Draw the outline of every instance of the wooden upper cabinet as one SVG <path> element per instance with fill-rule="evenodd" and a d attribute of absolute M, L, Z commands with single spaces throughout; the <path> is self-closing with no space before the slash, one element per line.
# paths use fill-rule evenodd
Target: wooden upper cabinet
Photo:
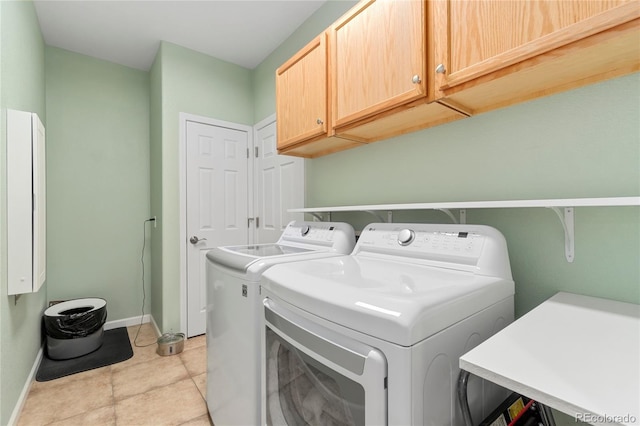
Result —
<path fill-rule="evenodd" d="M 338 135 L 365 142 L 371 142 L 466 116 L 438 103 L 428 104 L 434 100 L 433 73 L 427 73 L 428 54 L 426 0 L 364 0 L 333 24 L 330 30 L 330 66 L 333 124 Z"/>
<path fill-rule="evenodd" d="M 325 154 L 349 147 L 356 143 L 333 137 L 333 129 L 330 122 L 329 107 L 328 78 L 326 33 L 322 33 L 276 70 L 276 101 L 277 147 L 279 152 L 307 157 L 312 157 Z"/>
<path fill-rule="evenodd" d="M 520 0 L 516 1 L 494 0 L 441 0 L 432 2 L 433 7 L 436 67 L 441 64 L 440 73 L 436 73 L 437 97 L 462 104 L 474 113 L 488 110 L 638 70 L 640 46 L 639 33 L 640 2 L 636 0 Z"/>
<path fill-rule="evenodd" d="M 314 157 L 449 122 L 479 113 L 626 74 L 640 70 L 640 0 L 363 0 L 276 71 L 276 107 L 279 152 L 307 157 Z"/>
<path fill-rule="evenodd" d="M 364 2 L 333 25 L 331 38 L 333 65 L 334 123 L 336 127 L 362 118 L 424 96 L 426 92 L 426 83 L 425 72 L 426 68 L 424 3 L 420 1 L 392 1 L 378 0 Z"/>

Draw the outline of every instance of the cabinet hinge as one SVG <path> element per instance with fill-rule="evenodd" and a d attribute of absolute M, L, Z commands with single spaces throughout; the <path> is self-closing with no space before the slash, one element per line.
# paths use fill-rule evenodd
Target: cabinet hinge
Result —
<path fill-rule="evenodd" d="M 255 152 L 255 156 L 257 159 L 259 155 L 258 152 L 258 148 L 257 146 L 254 148 Z"/>
<path fill-rule="evenodd" d="M 250 158 L 250 151 L 248 147 L 246 150 L 246 158 Z"/>

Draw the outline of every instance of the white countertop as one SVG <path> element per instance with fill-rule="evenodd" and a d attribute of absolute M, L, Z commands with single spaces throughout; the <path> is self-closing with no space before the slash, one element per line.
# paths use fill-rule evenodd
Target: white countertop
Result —
<path fill-rule="evenodd" d="M 640 425 L 640 305 L 626 303 L 567 293 L 558 293 L 507 327 L 460 358 L 460 368 L 588 423 L 595 424 Z"/>

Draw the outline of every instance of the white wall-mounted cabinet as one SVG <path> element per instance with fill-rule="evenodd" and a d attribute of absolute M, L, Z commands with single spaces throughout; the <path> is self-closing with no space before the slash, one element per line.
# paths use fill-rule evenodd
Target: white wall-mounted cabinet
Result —
<path fill-rule="evenodd" d="M 9 295 L 37 292 L 45 282 L 46 276 L 46 197 L 45 130 L 37 114 L 7 109 L 7 189 L 8 291 Z"/>

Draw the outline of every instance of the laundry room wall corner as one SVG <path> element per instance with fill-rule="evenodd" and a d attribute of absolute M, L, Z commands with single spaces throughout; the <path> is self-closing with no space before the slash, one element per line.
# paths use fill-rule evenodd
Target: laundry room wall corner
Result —
<path fill-rule="evenodd" d="M 153 181 L 151 190 L 153 207 L 160 212 L 161 249 L 157 241 L 153 243 L 154 250 L 161 252 L 154 254 L 153 276 L 155 293 L 159 287 L 163 296 L 154 295 L 154 309 L 162 332 L 180 331 L 180 232 L 179 189 L 179 116 L 181 112 L 247 125 L 253 124 L 253 115 L 250 70 L 167 42 L 162 43 L 152 71 L 153 132 L 151 150 Z"/>
<path fill-rule="evenodd" d="M 162 56 L 163 47 L 161 43 L 149 73 L 150 91 L 150 171 L 150 215 L 157 217 L 150 233 L 150 251 L 151 261 L 149 278 L 151 291 L 150 298 L 150 312 L 157 325 L 162 331 L 163 315 L 163 279 L 162 268 L 163 230 L 162 175 L 162 137 L 163 133 L 162 120 Z"/>

